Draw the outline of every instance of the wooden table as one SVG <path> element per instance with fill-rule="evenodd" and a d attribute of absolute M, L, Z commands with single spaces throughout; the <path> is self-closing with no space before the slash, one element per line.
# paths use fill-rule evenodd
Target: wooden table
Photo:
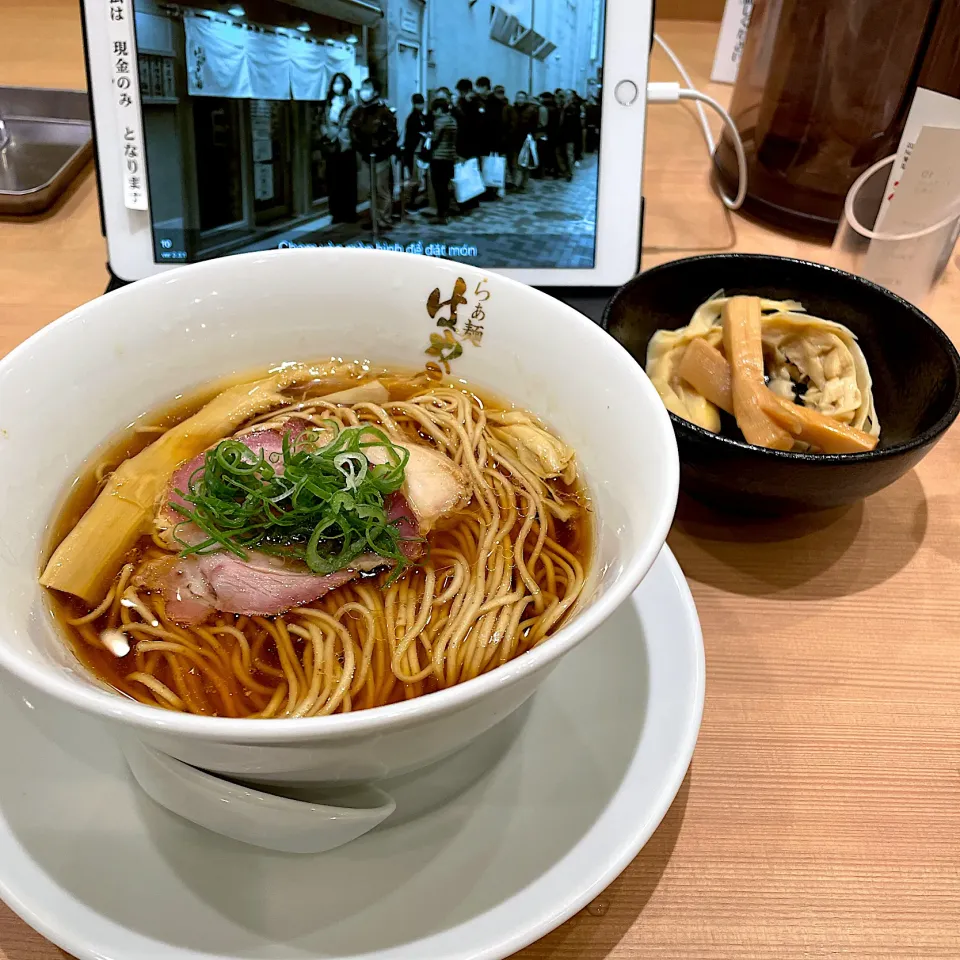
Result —
<path fill-rule="evenodd" d="M 598 902 L 521 956 L 526 960 L 597 960 L 611 958 L 708 960 L 960 957 L 960 487 L 960 427 L 913 472 L 893 487 L 853 508 L 803 520 L 769 523 L 731 522 L 683 502 L 670 541 L 694 590 L 703 624 L 708 662 L 707 702 L 699 744 L 679 797 L 647 847 Z M 101 292 L 106 281 L 93 178 L 88 176 L 53 216 L 36 222 L 0 223 L 0 354 L 46 323 Z M 736 249 L 816 257 L 824 250 L 725 213 L 708 188 L 708 159 L 687 106 L 659 106 L 651 109 L 646 177 L 648 265 L 700 250 Z M 83 86 L 78 16 L 72 0 L 0 0 L 0 83 Z M 659 26 L 703 88 L 726 100 L 730 89 L 707 85 L 716 25 L 667 21 Z M 0 906 L 0 960 L 60 960 L 62 954 Z M 931 313 L 955 339 L 960 339 L 960 272 L 953 264 L 939 291 Z M 667 61 L 655 55 L 654 79 L 671 79 Z"/>

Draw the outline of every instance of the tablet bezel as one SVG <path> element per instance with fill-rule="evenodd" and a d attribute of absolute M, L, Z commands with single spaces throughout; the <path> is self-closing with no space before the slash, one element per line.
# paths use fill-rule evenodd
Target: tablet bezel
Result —
<path fill-rule="evenodd" d="M 497 268 L 498 273 L 535 286 L 572 287 L 613 287 L 625 282 L 638 271 L 642 223 L 642 175 L 646 121 L 646 96 L 654 0 L 607 0 L 603 70 L 602 119 L 595 266 L 591 269 L 561 269 Z M 125 207 L 120 162 L 120 135 L 114 106 L 110 58 L 97 52 L 107 50 L 108 38 L 107 4 L 81 0 L 89 84 L 97 155 L 102 221 L 107 243 L 110 270 L 121 280 L 134 281 L 178 266 L 154 261 L 153 234 L 149 212 L 130 210 Z M 639 95 L 632 104 L 618 102 L 616 90 L 624 80 L 635 84 Z M 132 72 L 139 101 L 138 73 Z"/>

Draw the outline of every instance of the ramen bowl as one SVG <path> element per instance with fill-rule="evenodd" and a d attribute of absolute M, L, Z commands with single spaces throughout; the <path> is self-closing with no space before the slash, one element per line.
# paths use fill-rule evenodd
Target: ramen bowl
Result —
<path fill-rule="evenodd" d="M 846 325 L 856 336 L 872 375 L 874 399 L 881 428 L 879 446 L 870 452 L 832 455 L 785 452 L 753 446 L 738 436 L 713 433 L 670 413 L 680 452 L 682 487 L 686 493 L 721 510 L 745 514 L 787 514 L 834 508 L 854 503 L 886 487 L 908 472 L 932 449 L 960 413 L 960 357 L 947 335 L 924 313 L 891 292 L 860 277 L 817 263 L 759 254 L 717 254 L 678 260 L 647 270 L 619 290 L 606 309 L 602 325 L 644 366 L 650 339 L 658 329 L 676 329 L 688 324 L 696 308 L 718 291 L 800 301 L 809 314 Z"/>
<path fill-rule="evenodd" d="M 678 463 L 673 430 L 655 390 L 627 352 L 588 319 L 545 294 L 479 269 L 389 251 L 306 249 L 244 255 L 179 268 L 97 299 L 53 323 L 0 362 L 0 466 L 6 487 L 0 511 L 0 667 L 28 687 L 99 718 L 161 753 L 216 775 L 274 785 L 371 782 L 416 770 L 454 753 L 514 712 L 530 697 L 564 655 L 588 637 L 637 587 L 664 544 L 677 499 Z M 61 634 L 37 578 L 49 545 L 50 524 L 71 485 L 97 449 L 143 414 L 228 374 L 260 373 L 288 360 L 317 360 L 333 356 L 419 370 L 427 362 L 538 415 L 574 448 L 591 498 L 595 545 L 587 590 L 578 609 L 541 646 L 475 679 L 416 699 L 353 713 L 298 719 L 252 720 L 190 715 L 143 705 L 104 687 L 76 660 Z M 455 319 L 446 304 L 455 290 L 463 291 Z"/>

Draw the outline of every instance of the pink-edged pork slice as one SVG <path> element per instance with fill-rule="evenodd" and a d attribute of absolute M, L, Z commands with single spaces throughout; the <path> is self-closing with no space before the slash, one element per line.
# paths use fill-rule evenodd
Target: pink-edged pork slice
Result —
<path fill-rule="evenodd" d="M 442 518 L 470 500 L 471 491 L 463 470 L 444 454 L 430 447 L 391 437 L 394 443 L 408 450 L 409 456 L 401 492 L 418 524 L 420 535 L 426 535 Z M 174 472 L 156 523 L 164 536 L 172 525 L 182 522 L 182 517 L 168 506 L 170 502 L 186 506 L 176 490 L 187 491 L 192 477 L 204 468 L 205 453 L 182 465 Z M 296 436 L 313 425 L 292 418 L 282 429 L 260 429 L 240 434 L 236 438 L 272 462 L 281 458 L 284 433 Z M 367 460 L 372 464 L 384 464 L 388 459 L 386 451 L 378 446 L 366 449 Z"/>
<path fill-rule="evenodd" d="M 172 558 L 156 562 L 152 573 L 153 585 L 161 589 L 168 617 L 182 624 L 201 623 L 216 611 L 254 616 L 273 616 L 314 601 L 358 576 L 360 571 L 350 568 L 320 577 L 305 568 L 296 568 L 272 556 L 255 552 L 249 554 L 246 561 L 230 553 L 219 551 L 214 553 Z"/>
<path fill-rule="evenodd" d="M 204 467 L 207 451 L 179 466 L 172 476 L 158 514 L 157 525 L 161 532 L 161 536 L 169 537 L 169 530 L 173 525 L 182 524 L 183 517 L 169 505 L 174 503 L 187 509 L 187 504 L 177 491 L 189 491 L 190 480 L 196 475 L 199 479 Z M 275 429 L 260 429 L 235 438 L 240 440 L 253 451 L 260 454 L 273 465 L 282 468 L 282 463 L 273 463 L 282 459 L 283 442 L 285 433 L 295 436 L 300 434 L 308 424 L 291 420 L 284 427 L 283 431 Z M 183 535 L 180 529 L 177 535 Z"/>
<path fill-rule="evenodd" d="M 146 587 L 161 591 L 169 617 L 183 624 L 203 622 L 216 611 L 249 615 L 274 616 L 314 601 L 363 574 L 392 567 L 394 562 L 373 553 L 361 555 L 347 569 L 319 576 L 303 564 L 255 551 L 250 551 L 246 561 L 226 550 L 160 560 L 144 569 L 141 579 Z M 161 507 L 157 525 L 169 540 L 174 528 L 180 541 L 196 545 L 206 539 L 205 535 L 169 506 L 170 502 L 187 506 L 176 490 L 188 491 L 190 479 L 203 469 L 205 454 L 180 466 L 171 479 L 167 498 Z M 420 537 L 418 520 L 400 492 L 389 495 L 385 503 L 387 517 L 397 528 L 402 539 L 401 551 L 413 563 L 422 556 L 425 547 Z M 284 435 L 280 430 L 264 429 L 237 437 L 253 450 L 268 458 L 282 453 Z M 298 422 L 290 422 L 287 432 L 302 431 L 303 425 Z"/>
<path fill-rule="evenodd" d="M 216 611 L 247 615 L 274 616 L 319 599 L 331 591 L 366 573 L 394 567 L 394 561 L 373 553 L 363 554 L 345 569 L 324 575 L 315 574 L 304 564 L 252 550 L 245 560 L 225 550 L 185 556 L 165 558 L 148 566 L 141 575 L 141 581 L 147 588 L 161 591 L 168 615 L 180 624 L 201 623 Z M 398 492 L 388 497 L 385 505 L 388 518 L 395 524 L 403 540 L 401 550 L 413 563 L 422 556 L 425 546 L 418 536 L 417 522 L 405 500 Z"/>
<path fill-rule="evenodd" d="M 401 490 L 418 522 L 420 535 L 425 535 L 443 518 L 471 499 L 471 489 L 463 470 L 444 454 L 431 447 L 391 437 L 392 441 L 408 450 L 409 457 L 405 471 L 405 480 Z M 370 463 L 379 464 L 387 462 L 387 455 L 385 449 L 374 447 L 365 452 Z"/>

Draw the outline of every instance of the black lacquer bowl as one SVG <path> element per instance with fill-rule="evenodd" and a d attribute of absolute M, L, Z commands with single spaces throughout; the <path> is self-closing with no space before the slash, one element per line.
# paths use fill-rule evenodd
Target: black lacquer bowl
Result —
<path fill-rule="evenodd" d="M 882 429 L 878 449 L 864 454 L 822 455 L 777 452 L 749 445 L 740 438 L 714 434 L 671 414 L 680 452 L 682 488 L 691 495 L 718 508 L 745 513 L 789 513 L 830 508 L 854 502 L 883 489 L 914 467 L 937 442 L 960 413 L 960 356 L 946 334 L 921 311 L 885 289 L 850 274 L 815 263 L 765 255 L 719 254 L 678 260 L 646 271 L 621 288 L 609 303 L 602 322 L 605 329 L 621 342 L 641 365 L 645 365 L 648 340 L 658 328 L 674 329 L 688 324 L 696 307 L 718 291 L 800 300 L 810 314 L 843 323 L 857 335 L 873 377 L 876 408 Z"/>

